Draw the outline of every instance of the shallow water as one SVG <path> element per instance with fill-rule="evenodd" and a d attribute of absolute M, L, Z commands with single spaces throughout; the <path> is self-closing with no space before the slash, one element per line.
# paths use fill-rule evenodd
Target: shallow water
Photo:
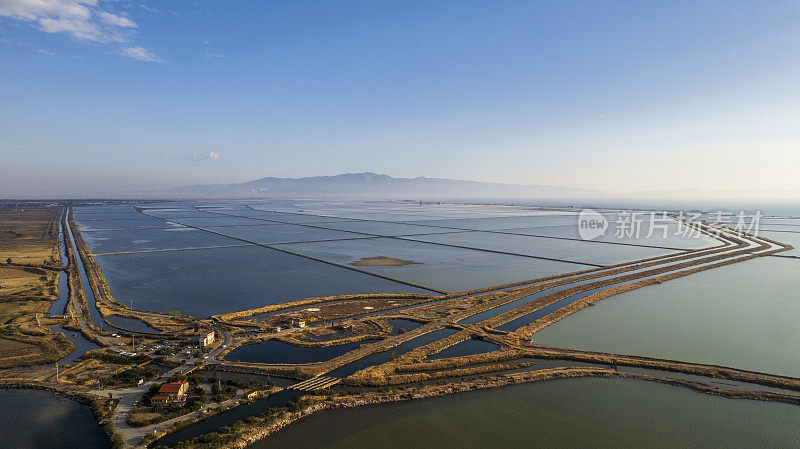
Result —
<path fill-rule="evenodd" d="M 126 305 L 133 299 L 134 307 L 163 312 L 177 310 L 195 316 L 205 316 L 241 310 L 303 298 L 341 294 L 389 292 L 394 293 L 432 293 L 422 289 L 262 247 L 249 247 L 210 249 L 205 250 L 97 256 L 96 260 L 101 267 L 115 298 Z"/>
<path fill-rule="evenodd" d="M 171 249 L 181 249 L 203 247 L 242 245 L 246 243 L 234 239 L 191 228 L 178 227 L 169 229 L 144 229 L 117 231 L 98 231 L 82 233 L 84 239 L 91 253 L 95 254 L 160 250 Z"/>
<path fill-rule="evenodd" d="M 534 334 L 533 341 L 537 344 L 597 351 L 639 355 L 721 365 L 756 371 L 800 377 L 800 280 L 797 276 L 798 260 L 773 257 L 762 257 L 756 259 L 712 269 L 644 288 L 620 294 L 600 301 Z"/>
<path fill-rule="evenodd" d="M 168 435 L 158 440 L 149 447 L 158 446 L 164 446 L 171 447 L 176 445 L 182 441 L 189 440 L 197 436 L 213 432 L 224 426 L 229 426 L 238 421 L 246 419 L 248 416 L 259 415 L 270 408 L 284 406 L 291 400 L 301 395 L 302 392 L 294 390 L 283 390 L 269 396 L 218 414 L 192 424 L 184 428 L 177 432 Z"/>
<path fill-rule="evenodd" d="M 34 390 L 0 389 L 0 447 L 18 449 L 58 448 L 63 449 L 103 449 L 111 447 L 103 429 L 97 422 L 88 407 L 64 397 L 46 391 Z"/>
<path fill-rule="evenodd" d="M 80 257 L 72 231 L 68 226 L 68 233 L 73 252 L 76 262 L 81 282 L 81 286 L 84 292 L 92 323 L 98 327 L 105 328 L 105 324 L 102 319 L 102 316 L 96 306 L 96 300 L 88 278 L 84 266 Z"/>
<path fill-rule="evenodd" d="M 59 326 L 54 326 L 50 328 L 53 333 L 63 333 L 67 339 L 71 341 L 75 345 L 76 349 L 71 353 L 58 360 L 57 364 L 62 365 L 69 364 L 73 362 L 79 357 L 88 351 L 99 348 L 98 345 L 86 339 L 83 335 L 78 332 L 64 329 Z"/>
<path fill-rule="evenodd" d="M 422 323 L 416 321 L 404 319 L 391 319 L 387 321 L 392 327 L 392 334 L 397 335 L 401 329 L 407 331 L 412 330 L 422 325 Z"/>
<path fill-rule="evenodd" d="M 601 244 L 593 242 L 546 238 L 523 235 L 514 235 L 485 232 L 468 232 L 411 237 L 407 238 L 422 241 L 449 244 L 467 247 L 556 259 L 579 263 L 586 263 L 598 265 L 611 265 L 635 260 L 667 255 L 676 251 L 672 250 L 634 246 Z"/>
<path fill-rule="evenodd" d="M 475 339 L 468 339 L 468 340 L 461 342 L 446 348 L 440 352 L 429 355 L 427 359 L 432 360 L 453 357 L 481 354 L 499 349 L 501 347 L 494 343 L 487 341 Z"/>
<path fill-rule="evenodd" d="M 667 225 L 667 231 L 666 236 L 662 230 L 654 229 L 653 235 L 649 235 L 649 223 L 643 224 L 639 234 L 633 233 L 629 237 L 622 231 L 618 224 L 611 222 L 604 234 L 591 240 L 596 243 L 603 242 L 610 244 L 628 244 L 681 249 L 698 249 L 717 245 L 721 243 L 713 238 L 704 234 L 683 235 L 684 228 L 679 228 L 676 222 Z M 499 232 L 517 234 L 572 239 L 581 239 L 577 223 L 564 226 L 535 227 L 527 228 L 503 229 Z"/>
<path fill-rule="evenodd" d="M 154 333 L 159 333 L 160 331 L 150 326 L 146 323 L 140 320 L 136 319 L 118 316 L 107 316 L 106 320 L 113 325 L 124 330 L 129 330 L 137 332 Z"/>
<path fill-rule="evenodd" d="M 82 218 L 77 215 L 73 216 L 76 224 L 81 232 L 88 232 L 114 230 L 151 229 L 180 227 L 179 225 L 170 223 L 163 220 L 136 213 L 136 215 L 126 215 L 125 218 L 109 218 L 105 215 L 98 215 L 97 218 Z"/>
<path fill-rule="evenodd" d="M 69 279 L 66 271 L 60 271 L 57 275 L 57 283 L 58 299 L 53 301 L 48 311 L 48 315 L 60 315 L 64 313 L 64 309 L 69 299 Z M 58 244 L 60 265 L 65 266 L 69 263 L 66 254 L 65 242 L 63 236 L 63 227 L 60 221 L 59 224 Z"/>
<path fill-rule="evenodd" d="M 697 393 L 688 389 L 642 381 L 613 378 L 582 378 L 549 381 L 395 404 L 326 411 L 312 415 L 248 447 L 252 449 L 266 449 L 292 447 L 337 449 L 362 447 L 442 449 L 537 448 L 743 448 L 747 447 L 796 448 L 800 443 L 798 406 L 746 400 L 736 400 Z"/>
<path fill-rule="evenodd" d="M 220 227 L 208 228 L 216 232 L 228 236 L 249 241 L 254 243 L 269 244 L 286 243 L 341 239 L 364 238 L 369 236 L 363 234 L 296 225 L 286 224 L 266 224 L 255 226 L 238 226 Z"/>
<path fill-rule="evenodd" d="M 760 231 L 759 235 L 776 241 L 782 243 L 792 245 L 794 248 L 790 250 L 780 252 L 779 255 L 785 255 L 800 256 L 800 232 L 776 232 Z"/>
<path fill-rule="evenodd" d="M 341 264 L 349 264 L 362 258 L 382 256 L 419 262 L 411 265 L 388 267 L 359 267 L 367 271 L 447 291 L 459 291 L 539 278 L 552 275 L 584 270 L 592 266 L 531 258 L 396 239 L 384 238 L 375 239 L 340 241 L 283 245 L 279 248 Z"/>
<path fill-rule="evenodd" d="M 415 224 L 394 223 L 374 221 L 351 221 L 347 222 L 321 223 L 317 226 L 322 226 L 327 228 L 385 236 L 390 236 L 419 234 L 449 232 L 453 232 L 453 230 L 436 227 L 415 225 Z"/>
<path fill-rule="evenodd" d="M 439 220 L 429 220 L 415 221 L 414 224 L 460 229 L 479 230 L 496 230 L 512 228 L 524 228 L 545 226 L 562 226 L 575 225 L 577 222 L 577 215 L 570 215 L 558 214 L 556 215 L 538 215 L 516 216 L 499 216 L 476 218 L 466 218 Z"/>
<path fill-rule="evenodd" d="M 423 346 L 446 337 L 454 334 L 459 331 L 454 329 L 446 328 L 427 333 L 404 342 L 386 351 L 371 354 L 360 359 L 339 367 L 327 373 L 326 376 L 340 377 L 344 378 L 350 376 L 356 372 L 371 366 L 376 366 L 388 362 L 394 357 L 398 357 L 418 347 Z"/>
<path fill-rule="evenodd" d="M 373 343 L 378 340 L 369 340 L 324 347 L 303 347 L 295 346 L 276 340 L 269 340 L 262 342 L 238 347 L 225 356 L 226 360 L 234 361 L 277 364 L 282 363 L 301 364 L 327 361 L 356 349 L 365 344 Z"/>

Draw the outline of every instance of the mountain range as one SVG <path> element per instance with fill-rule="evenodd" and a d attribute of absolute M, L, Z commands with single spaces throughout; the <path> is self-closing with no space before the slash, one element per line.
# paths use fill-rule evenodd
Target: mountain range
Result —
<path fill-rule="evenodd" d="M 520 185 L 437 178 L 418 177 L 412 178 L 396 178 L 388 175 L 366 172 L 336 175 L 294 178 L 267 177 L 240 183 L 227 184 L 193 185 L 154 192 L 146 192 L 150 196 L 159 196 L 195 198 L 242 198 L 265 197 L 321 197 L 354 196 L 387 198 L 434 197 L 469 197 L 473 198 L 490 197 L 498 198 L 505 197 L 552 198 L 571 197 L 590 197 L 605 196 L 608 192 L 543 185 Z"/>
<path fill-rule="evenodd" d="M 125 194 L 125 197 L 145 197 L 198 199 L 205 198 L 235 199 L 258 198 L 334 198 L 419 199 L 424 200 L 501 198 L 554 199 L 666 199 L 693 199 L 800 198 L 800 192 L 777 190 L 725 190 L 713 191 L 690 188 L 667 190 L 654 190 L 622 193 L 613 191 L 584 189 L 535 184 L 524 185 L 425 177 L 401 178 L 369 172 L 296 178 L 267 177 L 239 183 L 223 184 L 192 185 L 168 189 Z"/>

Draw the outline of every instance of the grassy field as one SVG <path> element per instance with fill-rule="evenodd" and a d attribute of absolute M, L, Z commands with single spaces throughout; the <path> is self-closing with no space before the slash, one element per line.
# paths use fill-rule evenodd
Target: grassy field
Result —
<path fill-rule="evenodd" d="M 0 262 L 5 263 L 9 257 L 14 264 L 47 265 L 59 265 L 57 244 L 58 240 L 58 220 L 62 209 L 58 207 L 26 207 L 13 210 L 0 210 Z"/>
<path fill-rule="evenodd" d="M 58 323 L 45 317 L 52 301 L 58 299 L 57 282 L 59 272 L 53 269 L 60 266 L 58 255 L 58 220 L 62 210 L 57 207 L 26 208 L 14 210 L 0 210 L 0 367 L 4 368 L 52 362 L 73 350 L 74 346 L 60 334 L 54 335 L 48 327 Z"/>

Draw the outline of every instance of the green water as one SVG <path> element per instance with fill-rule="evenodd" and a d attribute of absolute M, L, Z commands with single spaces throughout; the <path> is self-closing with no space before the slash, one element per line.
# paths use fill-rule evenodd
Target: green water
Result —
<path fill-rule="evenodd" d="M 729 399 L 697 393 L 683 388 L 636 380 L 583 378 L 550 381 L 410 402 L 353 409 L 327 411 L 304 419 L 249 447 L 255 449 L 295 447 L 312 448 L 458 449 L 479 448 L 731 448 L 797 448 L 800 443 L 800 407 L 786 404 Z"/>
<path fill-rule="evenodd" d="M 756 259 L 721 267 L 607 298 L 536 333 L 533 342 L 543 345 L 637 355 L 722 365 L 756 371 L 800 377 L 800 277 L 796 276 L 800 268 L 800 261 L 773 257 L 763 257 Z"/>

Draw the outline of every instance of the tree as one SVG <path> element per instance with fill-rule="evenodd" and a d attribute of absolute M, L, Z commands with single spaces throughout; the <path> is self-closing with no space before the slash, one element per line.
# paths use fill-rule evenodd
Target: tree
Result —
<path fill-rule="evenodd" d="M 12 264 L 12 260 L 9 256 L 6 260 L 6 263 L 10 265 Z"/>
<path fill-rule="evenodd" d="M 187 376 L 185 374 L 181 373 L 177 373 L 170 377 L 169 382 L 176 382 L 180 381 L 187 380 Z"/>
<path fill-rule="evenodd" d="M 111 443 L 113 448 L 116 449 L 122 449 L 124 446 L 124 441 L 121 435 L 117 433 L 115 433 L 111 438 Z"/>

